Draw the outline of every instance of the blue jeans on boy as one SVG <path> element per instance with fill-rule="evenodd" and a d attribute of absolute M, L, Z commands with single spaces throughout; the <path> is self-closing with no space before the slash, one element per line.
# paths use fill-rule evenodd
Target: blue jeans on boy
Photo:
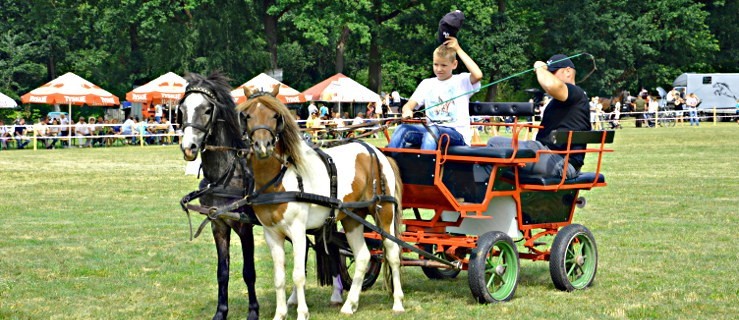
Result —
<path fill-rule="evenodd" d="M 689 116 L 690 126 L 693 126 L 694 124 L 697 126 L 699 126 L 699 121 L 697 113 L 697 108 L 688 108 Z"/>
<path fill-rule="evenodd" d="M 434 125 L 429 125 L 429 129 L 434 132 L 433 134 L 422 125 L 401 124 L 394 132 L 388 145 L 388 148 L 405 148 L 407 143 L 413 146 L 420 146 L 420 149 L 425 150 L 437 150 L 437 138 L 440 138 L 442 134 L 447 134 L 450 139 L 449 146 L 462 145 L 466 145 L 462 135 L 454 129 L 449 127 Z"/>

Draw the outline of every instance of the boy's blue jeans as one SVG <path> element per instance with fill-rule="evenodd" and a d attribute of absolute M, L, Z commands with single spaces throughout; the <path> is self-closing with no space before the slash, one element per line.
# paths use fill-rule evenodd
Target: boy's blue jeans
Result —
<path fill-rule="evenodd" d="M 412 146 L 420 146 L 420 149 L 425 150 L 437 150 L 437 141 L 433 136 L 440 137 L 444 134 L 448 135 L 450 139 L 449 146 L 462 145 L 466 145 L 462 135 L 454 129 L 449 127 L 434 125 L 430 125 L 428 128 L 433 131 L 433 134 L 422 125 L 408 124 L 402 124 L 394 132 L 388 145 L 388 148 L 405 148 L 408 144 Z"/>

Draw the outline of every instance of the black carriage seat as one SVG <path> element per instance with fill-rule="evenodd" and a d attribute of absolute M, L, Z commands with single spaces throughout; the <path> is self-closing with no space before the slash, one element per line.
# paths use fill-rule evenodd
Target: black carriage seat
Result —
<path fill-rule="evenodd" d="M 539 175 L 523 174 L 519 173 L 518 180 L 519 184 L 525 189 L 551 190 L 555 190 L 559 188 L 566 189 L 587 188 L 591 186 L 606 186 L 605 176 L 599 172 L 582 172 L 576 177 L 564 180 L 560 177 L 548 177 Z M 598 148 L 591 149 L 589 148 L 584 151 L 587 153 L 592 153 L 598 156 L 597 163 L 597 167 L 600 168 L 603 153 L 613 151 L 610 149 L 605 149 L 604 145 L 614 141 L 615 131 L 553 131 L 550 138 L 554 144 L 565 145 L 570 141 L 571 144 L 597 144 Z M 507 170 L 502 173 L 502 178 L 511 181 L 515 181 L 516 177 L 512 170 Z M 573 149 L 573 153 L 577 151 Z"/>
<path fill-rule="evenodd" d="M 470 116 L 519 116 L 526 117 L 535 115 L 534 104 L 527 102 L 469 102 L 469 112 Z"/>
<path fill-rule="evenodd" d="M 463 146 L 450 146 L 447 151 L 447 155 L 464 156 L 494 158 L 505 159 L 513 157 L 514 148 L 499 148 L 485 147 Z M 529 149 L 519 149 L 515 155 L 516 158 L 536 158 L 536 151 Z"/>

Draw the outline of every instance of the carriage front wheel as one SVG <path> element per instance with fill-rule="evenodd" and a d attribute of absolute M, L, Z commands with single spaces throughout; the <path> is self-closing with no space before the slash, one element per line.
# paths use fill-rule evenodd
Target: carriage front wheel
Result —
<path fill-rule="evenodd" d="M 591 285 L 595 277 L 598 257 L 596 244 L 592 233 L 584 226 L 577 224 L 572 224 L 561 228 L 555 237 L 552 244 L 549 264 L 551 277 L 556 288 L 563 291 L 573 291 L 577 289 L 583 289 Z"/>
<path fill-rule="evenodd" d="M 468 274 L 469 285 L 474 298 L 480 303 L 490 303 L 508 301 L 512 298 L 515 292 L 519 278 L 520 267 L 517 250 L 515 244 L 507 234 L 497 231 L 491 231 L 480 236 L 477 241 L 477 247 L 472 251 Z"/>

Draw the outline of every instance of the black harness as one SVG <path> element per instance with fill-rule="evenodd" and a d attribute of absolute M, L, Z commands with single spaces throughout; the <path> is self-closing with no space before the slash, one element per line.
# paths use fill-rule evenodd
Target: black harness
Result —
<path fill-rule="evenodd" d="M 191 127 L 205 133 L 203 140 L 203 150 L 225 152 L 229 152 L 230 156 L 227 171 L 213 182 L 209 183 L 200 189 L 189 193 L 180 200 L 181 209 L 187 214 L 190 233 L 190 239 L 197 238 L 200 234 L 207 223 L 217 218 L 212 215 L 212 208 L 199 205 L 190 204 L 190 202 L 207 194 L 223 198 L 232 199 L 242 199 L 246 194 L 246 190 L 253 188 L 253 179 L 250 179 L 249 169 L 245 160 L 248 150 L 224 146 L 215 146 L 207 145 L 206 142 L 211 134 L 215 123 L 216 115 L 218 109 L 216 105 L 217 101 L 216 95 L 209 89 L 202 87 L 191 87 L 187 89 L 181 101 L 183 101 L 190 93 L 199 93 L 204 95 L 209 102 L 213 104 L 213 107 L 207 127 L 197 124 L 183 121 L 182 128 Z M 249 215 L 243 210 L 235 210 L 229 216 L 244 223 L 258 224 L 258 220 L 253 215 Z M 192 225 L 190 217 L 189 209 L 207 215 L 206 219 L 202 222 L 193 236 Z M 237 165 L 241 166 L 241 172 L 242 188 L 230 188 L 228 187 L 236 171 Z M 200 167 L 198 170 L 198 178 L 200 178 Z"/>

